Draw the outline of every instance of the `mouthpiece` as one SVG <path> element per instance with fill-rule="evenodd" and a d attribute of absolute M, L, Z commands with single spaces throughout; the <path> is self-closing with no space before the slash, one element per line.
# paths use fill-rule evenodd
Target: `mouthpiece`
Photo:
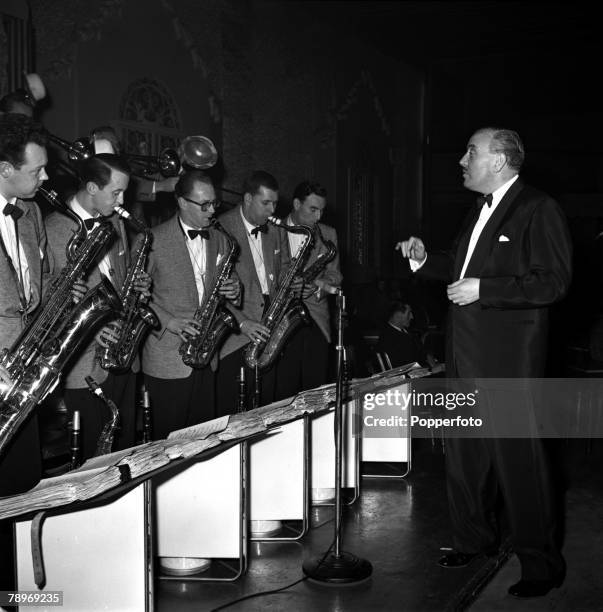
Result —
<path fill-rule="evenodd" d="M 129 220 L 132 219 L 132 215 L 125 209 L 118 205 L 114 207 L 115 212 L 120 216 L 124 218 Z"/>
<path fill-rule="evenodd" d="M 101 388 L 95 380 L 90 376 L 85 376 L 85 380 L 91 392 L 96 395 L 100 398 L 103 398 L 103 392 Z"/>

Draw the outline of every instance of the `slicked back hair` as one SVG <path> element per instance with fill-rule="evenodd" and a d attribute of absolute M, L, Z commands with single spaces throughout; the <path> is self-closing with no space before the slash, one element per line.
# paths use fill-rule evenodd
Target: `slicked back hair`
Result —
<path fill-rule="evenodd" d="M 244 194 L 248 193 L 252 196 L 256 195 L 262 186 L 276 192 L 279 188 L 278 183 L 275 177 L 269 173 L 264 171 L 259 170 L 253 172 L 247 179 L 244 184 L 243 190 Z"/>
<path fill-rule="evenodd" d="M 303 181 L 297 185 L 293 193 L 293 199 L 298 199 L 301 203 L 309 196 L 313 194 L 322 197 L 326 198 L 327 194 L 326 188 L 323 187 L 320 183 L 308 181 Z"/>
<path fill-rule="evenodd" d="M 14 113 L 8 113 L 0 115 L 0 161 L 4 161 L 8 162 L 18 169 L 25 162 L 25 148 L 30 143 L 34 143 L 45 148 L 46 144 L 46 138 L 44 129 L 41 124 L 25 115 Z"/>
<path fill-rule="evenodd" d="M 108 153 L 101 153 L 90 157 L 81 161 L 78 165 L 78 173 L 80 180 L 80 188 L 85 187 L 88 182 L 94 182 L 101 190 L 110 182 L 112 171 L 117 171 L 125 174 L 130 175 L 131 169 L 129 165 L 121 156 Z"/>
<path fill-rule="evenodd" d="M 209 186 L 214 187 L 212 179 L 204 170 L 194 169 L 193 170 L 189 170 L 183 173 L 176 184 L 174 190 L 178 197 L 190 197 L 196 183 L 201 183 Z"/>
<path fill-rule="evenodd" d="M 519 135 L 516 131 L 505 128 L 493 127 L 487 127 L 478 131 L 483 131 L 491 133 L 490 152 L 501 152 L 505 154 L 508 166 L 513 169 L 519 172 L 523 164 L 525 157 L 525 152 L 523 143 Z"/>

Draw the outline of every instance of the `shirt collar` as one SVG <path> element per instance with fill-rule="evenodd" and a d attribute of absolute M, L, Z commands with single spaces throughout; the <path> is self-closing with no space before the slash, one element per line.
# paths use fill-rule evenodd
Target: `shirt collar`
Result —
<path fill-rule="evenodd" d="M 492 192 L 492 204 L 491 209 L 493 210 L 500 202 L 504 196 L 513 184 L 518 178 L 519 174 L 517 174 L 509 180 L 496 190 Z"/>
<path fill-rule="evenodd" d="M 83 220 L 100 217 L 100 215 L 93 216 L 85 209 L 81 205 L 78 201 L 76 196 L 74 196 L 71 201 L 70 205 L 73 212 L 74 212 Z"/>
<path fill-rule="evenodd" d="M 248 236 L 250 236 L 251 230 L 253 230 L 257 226 L 248 222 L 243 213 L 243 209 L 241 205 L 240 210 L 241 217 L 242 219 Z M 257 239 L 257 234 L 256 237 Z"/>
<path fill-rule="evenodd" d="M 188 230 L 191 230 L 198 231 L 199 229 L 204 230 L 209 230 L 209 226 L 208 226 L 204 228 L 196 228 L 189 225 L 184 222 L 180 216 L 178 216 L 178 220 L 182 229 L 187 240 L 191 240 L 190 236 L 188 234 Z"/>

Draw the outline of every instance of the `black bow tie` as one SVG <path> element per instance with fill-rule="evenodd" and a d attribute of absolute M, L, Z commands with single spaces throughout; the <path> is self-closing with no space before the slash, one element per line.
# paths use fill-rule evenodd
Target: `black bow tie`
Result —
<path fill-rule="evenodd" d="M 7 203 L 3 210 L 3 214 L 7 216 L 9 215 L 13 217 L 15 221 L 23 215 L 23 211 L 19 208 L 13 204 Z"/>
<path fill-rule="evenodd" d="M 193 240 L 198 236 L 199 236 L 205 239 L 209 239 L 209 231 L 206 229 L 201 229 L 197 230 L 193 229 L 188 229 L 187 232 L 190 239 Z"/>
<path fill-rule="evenodd" d="M 96 218 L 89 218 L 84 220 L 84 224 L 87 230 L 89 232 L 98 221 Z"/>
<path fill-rule="evenodd" d="M 477 202 L 480 207 L 482 207 L 485 203 L 489 208 L 492 204 L 493 198 L 492 194 L 487 194 L 486 196 L 482 195 L 477 198 Z"/>
<path fill-rule="evenodd" d="M 257 226 L 253 228 L 250 232 L 251 236 L 257 237 L 257 234 L 260 232 L 264 234 L 266 234 L 268 230 L 268 226 L 267 223 L 262 224 L 264 225 Z"/>

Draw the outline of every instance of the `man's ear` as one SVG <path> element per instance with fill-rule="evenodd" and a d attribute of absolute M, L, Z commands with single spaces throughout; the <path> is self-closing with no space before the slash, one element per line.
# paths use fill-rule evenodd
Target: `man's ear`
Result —
<path fill-rule="evenodd" d="M 14 171 L 14 167 L 10 162 L 6 161 L 2 161 L 1 163 L 0 161 L 0 176 L 5 179 L 7 179 L 12 175 Z"/>
<path fill-rule="evenodd" d="M 495 159 L 494 164 L 494 168 L 496 172 L 499 172 L 503 170 L 507 163 L 507 159 L 505 153 L 501 152 L 498 152 Z"/>
<path fill-rule="evenodd" d="M 293 207 L 295 211 L 298 211 L 300 208 L 302 203 L 301 202 L 298 198 L 294 198 L 293 201 Z"/>
<path fill-rule="evenodd" d="M 244 194 L 244 203 L 248 206 L 250 205 L 252 200 L 252 195 L 248 192 Z"/>
<path fill-rule="evenodd" d="M 90 195 L 94 195 L 99 191 L 99 187 L 96 183 L 92 181 L 88 181 L 86 184 L 86 190 Z"/>

